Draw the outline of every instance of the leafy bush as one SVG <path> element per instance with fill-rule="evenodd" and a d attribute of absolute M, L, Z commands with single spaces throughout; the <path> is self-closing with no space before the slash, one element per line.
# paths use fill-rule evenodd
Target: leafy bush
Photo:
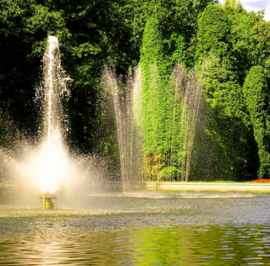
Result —
<path fill-rule="evenodd" d="M 158 174 L 158 180 L 169 181 L 176 180 L 177 177 L 179 173 L 179 171 L 176 167 L 170 166 L 163 168 Z"/>

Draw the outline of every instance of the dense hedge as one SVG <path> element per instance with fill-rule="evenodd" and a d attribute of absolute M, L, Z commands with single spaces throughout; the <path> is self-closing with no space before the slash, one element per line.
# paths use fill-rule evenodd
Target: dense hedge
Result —
<path fill-rule="evenodd" d="M 169 139 L 171 127 L 169 119 L 170 117 L 170 102 L 172 98 L 170 89 L 168 86 L 168 73 L 165 55 L 164 54 L 164 47 L 159 27 L 159 21 L 155 18 L 150 18 L 146 24 L 143 39 L 140 64 L 142 69 L 142 122 L 141 120 L 144 149 L 144 156 L 145 166 L 150 175 L 155 175 L 165 166 L 165 151 L 169 149 Z M 152 161 L 152 165 L 154 168 L 149 165 L 148 161 Z"/>
<path fill-rule="evenodd" d="M 249 114 L 251 125 L 253 126 L 254 134 L 255 139 L 258 145 L 258 152 L 260 160 L 260 168 L 258 173 L 259 177 L 269 176 L 270 170 L 270 118 L 270 94 L 269 81 L 264 71 L 263 67 L 258 66 L 252 67 L 246 78 L 243 88 L 244 93 Z"/>

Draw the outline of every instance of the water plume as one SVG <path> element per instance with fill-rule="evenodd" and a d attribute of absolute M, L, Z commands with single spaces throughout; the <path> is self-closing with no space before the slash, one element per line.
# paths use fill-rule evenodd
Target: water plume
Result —
<path fill-rule="evenodd" d="M 27 175 L 31 177 L 34 183 L 43 193 L 47 192 L 54 193 L 64 182 L 68 182 L 68 180 L 75 170 L 70 160 L 66 145 L 64 143 L 63 137 L 65 133 L 65 128 L 68 132 L 67 119 L 64 117 L 62 103 L 62 98 L 69 95 L 69 91 L 67 87 L 67 83 L 70 79 L 66 76 L 64 71 L 61 66 L 59 44 L 58 39 L 54 36 L 49 36 L 47 50 L 44 56 L 43 62 L 44 64 L 44 79 L 43 86 L 37 89 L 37 96 L 41 99 L 42 105 L 43 127 L 42 131 L 43 135 L 41 139 L 41 143 L 33 152 L 29 154 L 28 159 L 24 162 L 22 167 Z"/>
<path fill-rule="evenodd" d="M 114 116 L 117 133 L 121 173 L 124 191 L 132 191 L 136 190 L 134 184 L 140 182 L 148 180 L 157 181 L 171 181 L 175 180 L 188 181 L 190 173 L 196 128 L 201 106 L 202 91 L 202 87 L 197 79 L 195 71 L 186 72 L 185 69 L 179 66 L 175 66 L 173 70 L 169 81 L 166 85 L 166 90 L 158 87 L 158 81 L 160 78 L 154 65 L 151 69 L 151 85 L 149 91 L 144 91 L 143 81 L 141 67 L 139 66 L 135 71 L 123 80 L 122 78 L 117 78 L 113 67 L 108 67 L 103 70 L 103 84 L 110 94 L 109 100 L 113 109 Z M 158 121 L 163 121 L 161 126 Z M 163 103 L 159 102 L 163 99 Z"/>
<path fill-rule="evenodd" d="M 120 167 L 123 189 L 124 193 L 130 191 L 135 191 L 141 188 L 142 182 L 144 179 L 142 169 L 142 139 L 140 130 L 141 100 L 140 102 L 141 84 L 141 69 L 139 67 L 128 75 L 126 83 L 116 76 L 114 67 L 108 67 L 104 69 L 102 74 L 103 80 L 104 93 L 108 94 L 106 100 L 110 102 L 113 107 L 114 118 L 116 126 L 119 152 Z"/>
<path fill-rule="evenodd" d="M 180 173 L 177 179 L 179 180 L 181 176 L 181 181 L 188 181 L 190 173 L 190 169 L 192 161 L 192 154 L 194 146 L 194 141 L 198 119 L 200 111 L 202 98 L 202 90 L 203 88 L 200 83 L 196 76 L 194 69 L 187 75 L 183 69 L 179 66 L 175 66 L 172 75 L 172 86 L 174 89 L 175 100 L 174 107 L 173 124 L 173 128 L 175 128 L 175 123 L 177 123 L 177 117 L 180 123 L 179 131 L 173 130 L 173 139 L 179 138 L 179 147 L 174 147 L 172 140 L 171 154 L 175 153 L 174 148 L 179 149 L 178 169 L 181 169 Z M 174 136 L 176 132 L 178 136 Z"/>
<path fill-rule="evenodd" d="M 26 139 L 20 142 L 17 146 L 15 150 L 0 151 L 0 161 L 4 164 L 5 179 L 10 181 L 13 192 L 10 192 L 11 197 L 15 198 L 15 202 L 19 202 L 23 198 L 27 198 L 27 202 L 33 202 L 33 198 L 39 193 L 54 193 L 61 194 L 61 198 L 67 197 L 73 200 L 80 200 L 78 196 L 93 192 L 97 193 L 102 191 L 101 179 L 103 181 L 104 171 L 97 166 L 100 165 L 106 169 L 103 158 L 93 155 L 82 155 L 70 153 L 66 140 L 66 135 L 69 131 L 69 126 L 68 119 L 63 110 L 63 102 L 68 100 L 69 94 L 68 83 L 71 79 L 66 76 L 65 72 L 61 66 L 59 43 L 57 38 L 49 35 L 47 49 L 43 59 L 43 81 L 40 87 L 36 91 L 36 103 L 40 105 L 42 121 L 39 138 L 35 139 Z M 27 196 L 31 194 L 31 199 Z"/>

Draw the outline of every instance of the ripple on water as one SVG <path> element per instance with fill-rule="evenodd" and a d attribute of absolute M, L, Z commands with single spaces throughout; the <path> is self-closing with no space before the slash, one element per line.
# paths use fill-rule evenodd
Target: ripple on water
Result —
<path fill-rule="evenodd" d="M 268 197 L 256 197 L 258 198 L 226 199 L 132 199 L 119 200 L 117 208 L 111 209 L 101 208 L 106 200 L 101 203 L 94 202 L 91 208 L 78 210 L 56 210 L 49 212 L 31 209 L 22 210 L 18 209 L 0 208 L 2 218 L 0 218 L 0 265 L 129 265 L 214 265 L 269 265 L 270 253 L 270 213 L 268 209 L 270 205 Z M 114 204 L 118 201 L 114 198 Z M 161 214 L 158 210 L 162 210 Z"/>

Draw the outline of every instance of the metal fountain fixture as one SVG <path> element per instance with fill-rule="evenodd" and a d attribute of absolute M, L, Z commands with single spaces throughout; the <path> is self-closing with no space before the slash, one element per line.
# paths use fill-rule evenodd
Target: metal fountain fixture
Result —
<path fill-rule="evenodd" d="M 41 197 L 39 198 L 42 199 L 43 199 L 43 209 L 45 210 L 54 209 L 54 205 L 52 201 L 52 199 L 56 199 L 56 197 L 51 194 L 49 194 L 48 190 L 46 194 L 45 194 Z"/>

